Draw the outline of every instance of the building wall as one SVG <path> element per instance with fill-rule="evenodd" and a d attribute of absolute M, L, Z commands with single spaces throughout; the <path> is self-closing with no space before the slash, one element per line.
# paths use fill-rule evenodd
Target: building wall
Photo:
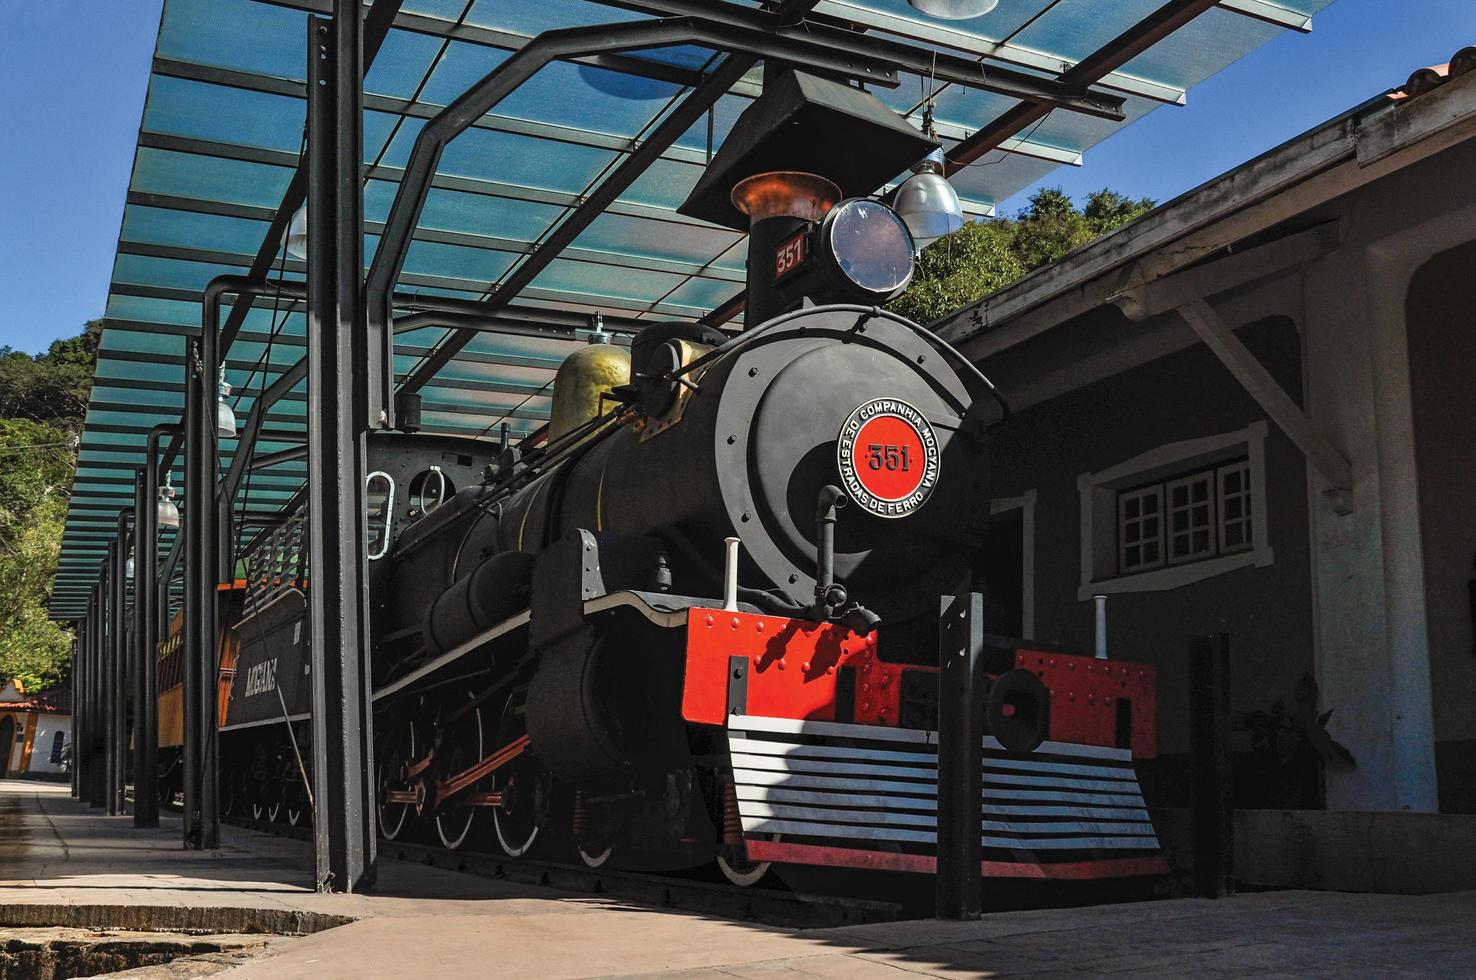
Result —
<path fill-rule="evenodd" d="M 1090 651 L 1094 634 L 1092 603 L 1078 598 L 1081 556 L 1078 475 L 1108 468 L 1167 443 L 1239 430 L 1264 418 L 1264 414 L 1208 349 L 1197 344 L 1022 410 L 995 431 L 995 497 L 1013 497 L 1035 489 L 1035 637 Z M 1278 698 L 1290 702 L 1294 683 L 1313 668 L 1305 464 L 1299 452 L 1273 424 L 1265 441 L 1268 531 L 1275 562 L 1265 567 L 1240 569 L 1168 591 L 1114 595 L 1109 602 L 1109 655 L 1154 664 L 1160 675 L 1159 714 L 1160 748 L 1168 755 L 1187 752 L 1186 650 L 1190 635 L 1212 631 L 1229 632 L 1233 654 L 1232 707 L 1237 712 L 1269 708 Z M 1300 340 L 1292 320 L 1278 317 L 1245 326 L 1238 334 L 1294 398 L 1301 392 Z M 1047 335 L 1054 350 L 1022 351 L 984 365 L 1007 394 L 1014 376 L 1036 375 L 1025 362 L 1071 349 L 1073 332 L 1098 336 L 1113 329 L 1123 336 L 1141 328 L 1108 311 Z"/>
<path fill-rule="evenodd" d="M 1476 375 L 1476 330 L 1472 330 L 1476 299 L 1476 241 L 1435 255 L 1414 274 L 1406 300 L 1408 341 L 1419 494 L 1420 523 L 1436 749 L 1436 769 L 1442 811 L 1476 813 L 1476 661 L 1476 635 L 1472 635 L 1473 563 L 1476 553 L 1476 399 L 1471 383 Z"/>
<path fill-rule="evenodd" d="M 60 773 L 64 770 L 59 762 L 55 763 L 51 762 L 53 746 L 59 732 L 62 737 L 62 745 L 69 745 L 71 738 L 71 719 L 68 715 L 49 713 L 37 715 L 32 750 L 30 755 L 28 771 L 32 773 Z"/>

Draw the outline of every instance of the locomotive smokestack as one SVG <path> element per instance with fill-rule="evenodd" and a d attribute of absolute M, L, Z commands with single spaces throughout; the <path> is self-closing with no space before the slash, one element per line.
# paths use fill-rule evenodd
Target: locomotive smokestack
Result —
<path fill-rule="evenodd" d="M 819 221 L 842 198 L 841 190 L 834 182 L 815 174 L 793 171 L 772 171 L 751 176 L 735 185 L 731 195 L 733 205 L 749 219 L 748 264 L 745 323 L 758 324 L 784 311 L 789 300 L 775 287 L 791 273 L 800 269 L 808 257 L 803 251 L 809 246 L 804 230 L 811 224 Z"/>

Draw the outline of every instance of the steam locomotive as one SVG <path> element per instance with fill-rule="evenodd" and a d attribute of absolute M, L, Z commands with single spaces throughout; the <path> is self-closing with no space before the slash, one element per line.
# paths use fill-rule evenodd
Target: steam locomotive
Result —
<path fill-rule="evenodd" d="M 597 332 L 558 369 L 549 426 L 518 443 L 405 432 L 371 434 L 367 491 L 376 803 L 381 836 L 430 835 L 451 850 L 485 835 L 510 857 L 568 846 L 593 868 L 624 852 L 715 864 L 733 884 L 753 885 L 774 862 L 928 873 L 935 866 L 939 597 L 967 590 L 989 514 L 989 428 L 1003 412 L 992 386 L 964 357 L 922 327 L 880 307 L 911 280 L 915 246 L 904 222 L 881 200 L 860 195 L 935 146 L 878 103 L 861 105 L 898 146 L 858 167 L 786 137 L 797 114 L 835 110 L 855 130 L 861 92 L 819 79 L 779 77 L 743 116 L 683 208 L 718 223 L 749 225 L 748 329 L 731 336 L 699 323 L 654 323 L 619 345 Z M 987 875 L 1041 878 L 1140 876 L 1164 869 L 1132 763 L 1155 752 L 1154 671 L 994 636 L 989 645 L 988 735 L 980 828 Z M 220 722 L 223 798 L 236 809 L 292 822 L 309 816 L 305 747 L 309 706 L 303 513 L 297 509 L 252 544 L 228 606 Z"/>

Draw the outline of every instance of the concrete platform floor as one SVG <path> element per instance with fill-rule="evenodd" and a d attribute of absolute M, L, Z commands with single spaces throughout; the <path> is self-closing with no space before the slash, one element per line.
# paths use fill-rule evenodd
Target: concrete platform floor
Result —
<path fill-rule="evenodd" d="M 1120 973 L 1171 977 L 1268 976 L 1476 976 L 1476 893 L 1418 897 L 1295 892 L 1263 893 L 1217 902 L 1186 900 L 991 915 L 973 924 L 925 921 L 793 931 L 502 882 L 396 861 L 384 861 L 375 895 L 319 895 L 309 890 L 310 850 L 304 843 L 223 827 L 224 845 L 216 852 L 181 851 L 176 825 L 155 831 L 135 831 L 128 817 L 107 818 L 70 799 L 63 785 L 0 780 L 0 939 L 16 925 L 81 925 L 100 908 L 183 921 L 219 907 L 258 915 L 349 918 L 355 921 L 302 937 L 272 939 L 245 965 L 177 962 L 159 977 L 218 975 L 234 978 L 577 977 L 615 976 L 884 978 L 1098 975 Z"/>

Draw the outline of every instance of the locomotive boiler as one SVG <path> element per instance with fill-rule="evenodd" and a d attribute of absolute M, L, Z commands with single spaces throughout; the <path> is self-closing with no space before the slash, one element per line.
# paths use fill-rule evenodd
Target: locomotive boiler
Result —
<path fill-rule="evenodd" d="M 989 516 L 989 434 L 1005 405 L 972 363 L 924 328 L 883 308 L 911 279 L 915 246 L 901 218 L 868 192 L 937 145 L 862 91 L 790 71 L 774 77 L 723 144 L 683 211 L 749 233 L 746 329 L 731 336 L 701 323 L 655 323 L 618 345 L 596 330 L 557 374 L 550 426 L 519 442 L 396 432 L 370 436 L 369 538 L 377 812 L 384 837 L 425 832 L 452 849 L 485 836 L 510 856 L 566 845 L 594 867 L 621 853 L 679 862 L 714 860 L 731 882 L 751 885 L 775 862 L 931 871 L 936 826 L 938 599 L 967 589 Z M 991 685 L 982 829 L 988 873 L 1037 877 L 1137 876 L 1163 869 L 1132 763 L 1154 752 L 1154 679 L 1150 668 L 995 637 L 988 653 Z M 308 691 L 300 514 L 292 514 L 248 549 L 221 746 L 230 800 L 289 800 L 300 813 Z M 863 154 L 800 135 L 835 130 L 863 137 Z"/>

